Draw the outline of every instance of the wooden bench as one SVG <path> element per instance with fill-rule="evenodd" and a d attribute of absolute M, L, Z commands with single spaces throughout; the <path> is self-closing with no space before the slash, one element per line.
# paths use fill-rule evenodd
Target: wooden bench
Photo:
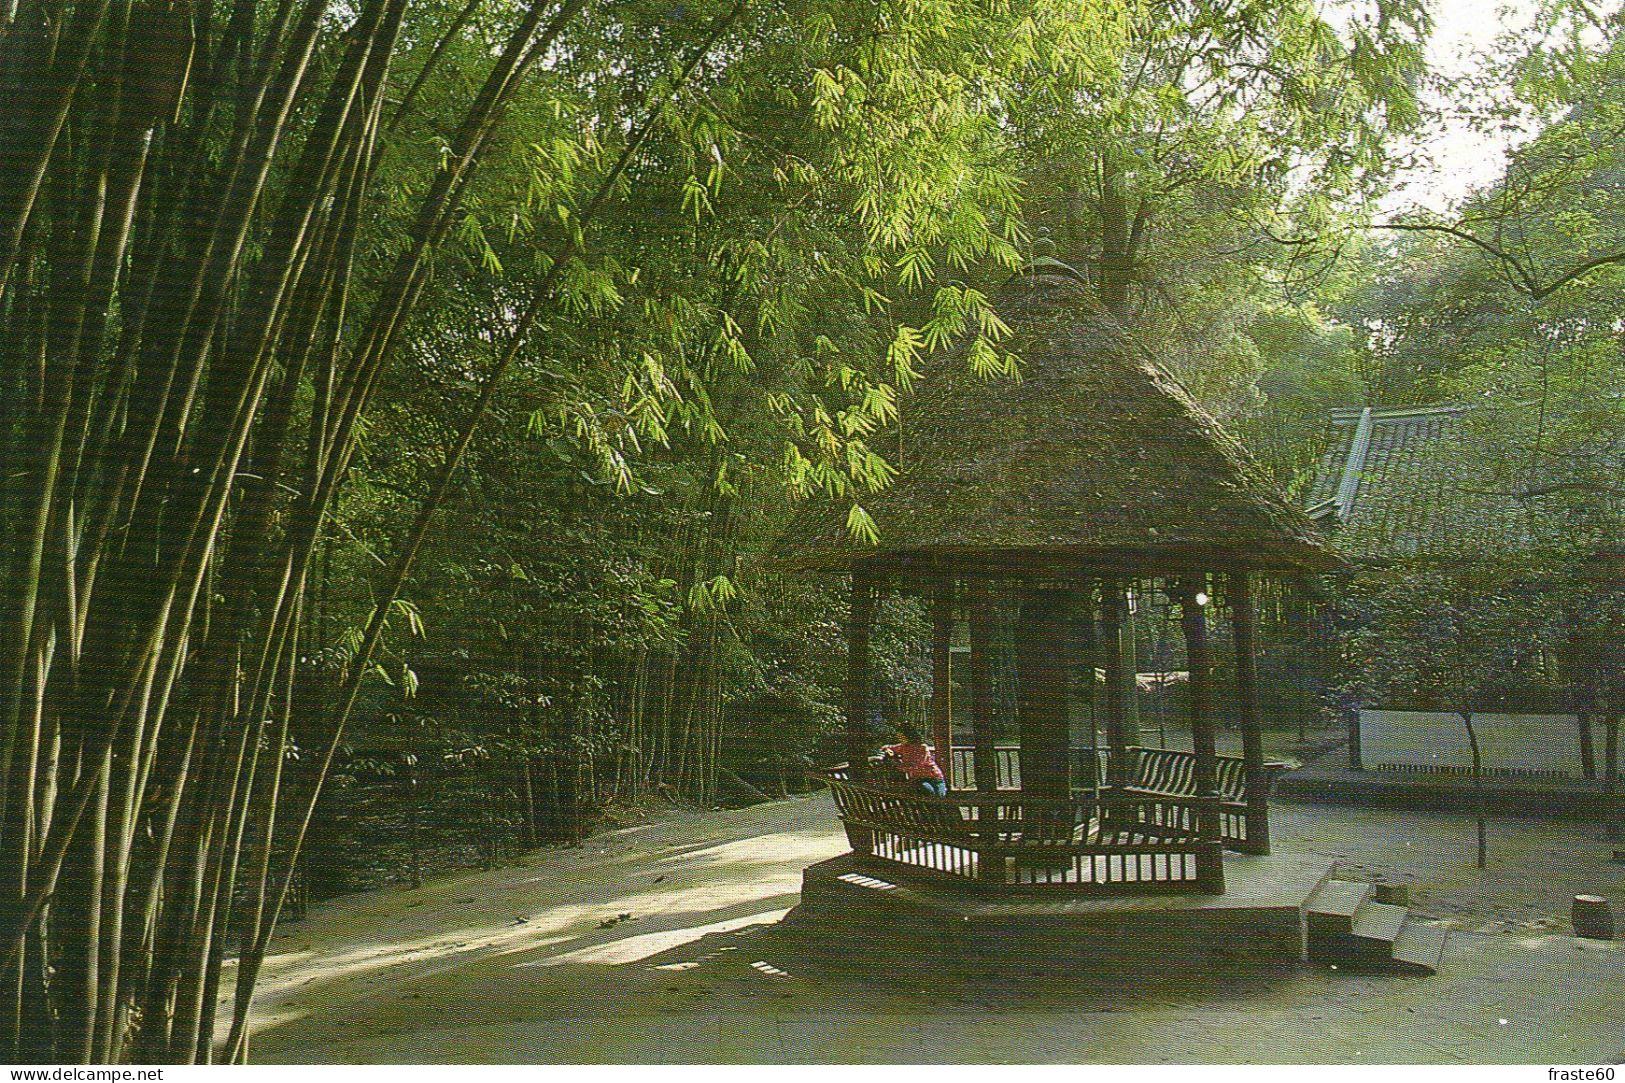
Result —
<path fill-rule="evenodd" d="M 1195 777 L 1196 756 L 1190 752 L 1134 746 L 1127 750 L 1135 759 L 1135 772 L 1126 792 L 1146 796 L 1197 797 Z M 1245 760 L 1241 757 L 1220 755 L 1215 757 L 1215 778 L 1219 799 L 1220 836 L 1225 845 L 1233 848 L 1245 844 L 1247 837 L 1247 784 Z"/>
<path fill-rule="evenodd" d="M 1192 799 L 1198 797 L 1195 787 L 1195 758 L 1194 753 L 1132 745 L 1126 752 L 1131 757 L 1130 782 L 1123 793 L 1134 796 Z M 1248 837 L 1246 765 L 1243 757 L 1220 755 L 1215 757 L 1215 777 L 1220 803 L 1218 812 L 1220 836 L 1227 848 L 1245 849 Z M 1109 750 L 1087 746 L 1072 746 L 1070 750 L 1075 794 L 1088 790 L 1096 779 L 1104 781 L 1108 776 Z M 962 800 L 974 790 L 974 747 L 954 746 L 951 751 L 953 786 L 950 799 Z M 999 745 L 995 747 L 998 793 L 1020 792 L 1019 746 Z M 1275 764 L 1270 766 L 1272 775 L 1287 765 Z M 1195 822 L 1185 825 L 1195 830 Z"/>
<path fill-rule="evenodd" d="M 1217 844 L 1202 842 L 1195 829 L 1201 803 L 1192 798 L 1120 795 L 1104 798 L 1040 799 L 1014 794 L 955 794 L 941 800 L 852 782 L 838 770 L 824 773 L 855 852 L 931 877 L 950 878 L 984 887 L 1060 890 L 1100 894 L 1152 891 L 1223 891 L 1222 861 Z"/>
<path fill-rule="evenodd" d="M 1092 789 L 1096 783 L 1105 779 L 1108 751 L 1104 748 L 1074 745 L 1069 748 L 1070 770 L 1074 789 Z M 1020 791 L 1021 785 L 1019 745 L 1000 744 L 994 747 L 995 789 L 1001 791 Z M 946 765 L 951 764 L 952 789 L 968 791 L 975 789 L 975 746 L 954 745 Z"/>

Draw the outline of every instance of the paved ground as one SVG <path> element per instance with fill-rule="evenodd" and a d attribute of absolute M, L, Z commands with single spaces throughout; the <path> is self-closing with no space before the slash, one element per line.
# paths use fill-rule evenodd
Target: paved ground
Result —
<path fill-rule="evenodd" d="M 1411 884 L 1417 910 L 1456 923 L 1439 975 L 1428 978 L 1379 977 L 1311 968 L 1241 977 L 1117 973 L 1033 987 L 941 976 L 929 981 L 875 966 L 863 945 L 818 943 L 776 923 L 795 902 L 801 868 L 846 849 L 827 798 L 818 795 L 731 812 L 683 815 L 615 832 L 576 850 L 544 852 L 522 866 L 440 879 L 419 890 L 370 893 L 326 904 L 279 936 L 262 988 L 252 1055 L 257 1062 L 1232 1062 L 1613 1063 L 1625 1060 L 1625 945 L 1577 940 L 1566 932 L 1567 901 L 1578 891 L 1602 891 L 1625 910 L 1625 866 L 1608 863 L 1609 846 L 1590 828 L 1535 822 L 1493 823 L 1489 870 L 1471 868 L 1471 824 L 1449 816 L 1326 806 L 1282 806 L 1273 817 L 1277 839 L 1375 873 L 1380 868 Z"/>
<path fill-rule="evenodd" d="M 1281 800 L 1339 803 L 1394 808 L 1425 808 L 1470 816 L 1480 800 L 1470 776 L 1415 773 L 1377 769 L 1355 770 L 1346 767 L 1346 750 L 1340 746 L 1278 779 L 1274 791 Z M 1554 817 L 1579 822 L 1625 821 L 1625 794 L 1599 780 L 1488 776 L 1482 782 L 1485 806 L 1502 816 Z"/>

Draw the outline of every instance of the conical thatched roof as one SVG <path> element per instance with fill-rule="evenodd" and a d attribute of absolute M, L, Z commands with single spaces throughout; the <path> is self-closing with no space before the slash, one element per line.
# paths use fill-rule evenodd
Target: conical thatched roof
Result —
<path fill-rule="evenodd" d="M 1014 332 L 1012 347 L 1024 362 L 1022 380 L 980 380 L 957 358 L 948 358 L 903 408 L 898 481 L 863 502 L 881 531 L 878 548 L 850 539 L 835 508 L 811 507 L 798 518 L 777 546 L 785 564 L 840 567 L 856 560 L 877 567 L 949 568 L 1019 574 L 1086 569 L 1151 575 L 1233 568 L 1289 572 L 1325 569 L 1337 562 L 1303 513 L 1288 503 L 1246 453 L 1172 378 L 1139 352 L 1076 280 L 1043 273 L 1014 280 L 996 303 Z"/>

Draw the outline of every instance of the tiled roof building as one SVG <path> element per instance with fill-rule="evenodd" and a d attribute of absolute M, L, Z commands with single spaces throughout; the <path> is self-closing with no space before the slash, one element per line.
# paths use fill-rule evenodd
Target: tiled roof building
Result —
<path fill-rule="evenodd" d="M 1359 562 L 1418 558 L 1469 559 L 1528 548 L 1532 538 L 1527 502 L 1473 468 L 1462 419 L 1465 409 L 1459 405 L 1409 407 L 1355 407 L 1332 411 L 1332 437 L 1306 499 L 1306 513 L 1327 531 L 1328 538 L 1340 555 Z"/>

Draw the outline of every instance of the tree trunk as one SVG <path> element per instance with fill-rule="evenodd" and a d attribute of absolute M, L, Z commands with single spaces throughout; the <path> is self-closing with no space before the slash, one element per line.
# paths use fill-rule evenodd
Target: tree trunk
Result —
<path fill-rule="evenodd" d="M 1582 777 L 1593 781 L 1597 776 L 1592 719 L 1590 712 L 1582 710 L 1578 714 L 1578 732 Z"/>
<path fill-rule="evenodd" d="M 1464 709 L 1459 712 L 1462 719 L 1469 743 L 1476 818 L 1476 864 L 1479 869 L 1485 869 L 1487 861 L 1487 808 L 1483 785 L 1481 752 L 1472 712 Z"/>
<path fill-rule="evenodd" d="M 983 581 L 972 581 L 969 589 L 970 675 L 971 714 L 974 730 L 973 771 L 976 790 L 982 793 L 993 793 L 998 789 L 998 755 L 996 746 L 995 713 L 993 690 L 993 666 L 994 606 L 990 585 Z"/>

